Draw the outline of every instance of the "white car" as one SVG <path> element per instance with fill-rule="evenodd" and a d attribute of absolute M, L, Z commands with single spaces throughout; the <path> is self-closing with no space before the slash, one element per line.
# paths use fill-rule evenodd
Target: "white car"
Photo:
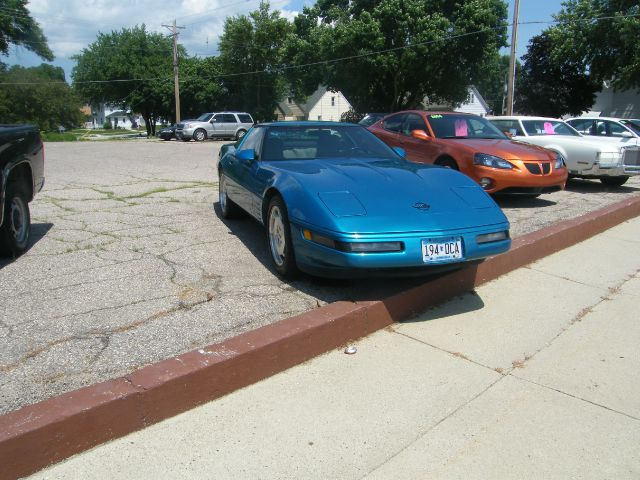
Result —
<path fill-rule="evenodd" d="M 613 186 L 622 186 L 631 176 L 640 174 L 640 147 L 636 145 L 626 145 L 594 137 L 585 137 L 565 122 L 557 119 L 541 117 L 511 116 L 507 117 L 487 117 L 492 123 L 515 140 L 540 146 L 554 151 L 564 156 L 570 177 L 599 179 L 603 184 Z"/>
<path fill-rule="evenodd" d="M 570 118 L 565 121 L 583 135 L 625 145 L 640 145 L 640 121 L 632 119 L 622 119 L 610 117 L 600 117 L 584 116 L 586 117 Z"/>

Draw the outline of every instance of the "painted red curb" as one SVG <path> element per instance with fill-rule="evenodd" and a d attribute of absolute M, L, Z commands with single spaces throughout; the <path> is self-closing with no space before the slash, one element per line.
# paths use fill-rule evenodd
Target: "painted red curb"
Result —
<path fill-rule="evenodd" d="M 575 219 L 564 221 L 514 240 L 510 251 L 472 267 L 446 275 L 379 301 L 359 302 L 336 302 L 317 309 L 238 336 L 143 368 L 127 376 L 87 387 L 28 406 L 0 417 L 0 479 L 14 479 L 27 475 L 82 451 L 140 429 L 251 384 L 413 315 L 550 254 L 571 246 L 627 220 L 640 215 L 640 195 Z"/>

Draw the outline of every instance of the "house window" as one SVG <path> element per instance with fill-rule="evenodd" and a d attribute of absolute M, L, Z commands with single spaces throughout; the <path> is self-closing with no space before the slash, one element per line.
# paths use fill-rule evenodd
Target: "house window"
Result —
<path fill-rule="evenodd" d="M 331 98 L 331 106 L 335 106 L 335 98 L 333 95 Z"/>
<path fill-rule="evenodd" d="M 288 104 L 292 104 L 293 103 L 293 99 L 292 97 L 288 97 L 287 102 L 288 100 Z"/>
<path fill-rule="evenodd" d="M 319 114 L 317 120 L 320 121 L 322 120 L 322 116 L 320 115 Z"/>

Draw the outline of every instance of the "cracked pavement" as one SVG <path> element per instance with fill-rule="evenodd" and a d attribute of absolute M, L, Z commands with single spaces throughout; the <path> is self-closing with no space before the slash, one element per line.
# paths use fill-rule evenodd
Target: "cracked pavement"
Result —
<path fill-rule="evenodd" d="M 282 282 L 271 269 L 263 228 L 250 219 L 225 222 L 218 215 L 215 163 L 221 142 L 186 143 L 140 140 L 107 142 L 46 143 L 46 186 L 31 205 L 33 231 L 32 248 L 15 261 L 0 260 L 0 414 L 77 388 L 130 373 L 140 367 L 321 306 L 331 301 L 377 299 L 413 285 L 420 280 L 331 281 L 304 277 L 292 282 Z M 608 188 L 595 181 L 571 181 L 567 190 L 535 199 L 503 198 L 497 199 L 512 223 L 512 236 L 518 236 L 563 219 L 572 218 L 640 192 L 640 180 L 633 179 L 621 189 Z"/>

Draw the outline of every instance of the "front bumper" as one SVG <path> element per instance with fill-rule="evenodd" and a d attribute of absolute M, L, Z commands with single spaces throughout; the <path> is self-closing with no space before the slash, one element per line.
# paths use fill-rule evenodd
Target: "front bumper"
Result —
<path fill-rule="evenodd" d="M 193 138 L 193 134 L 195 130 L 194 128 L 187 128 L 189 129 L 177 130 L 175 131 L 176 138 L 181 139 L 186 138 L 190 139 Z"/>
<path fill-rule="evenodd" d="M 372 234 L 362 235 L 319 232 L 335 240 L 343 242 L 404 242 L 404 250 L 397 252 L 371 253 L 354 253 L 337 250 L 305 239 L 302 232 L 303 227 L 291 223 L 291 234 L 298 267 L 305 272 L 320 276 L 344 278 L 360 278 L 370 276 L 405 276 L 428 275 L 462 267 L 468 264 L 477 263 L 487 257 L 507 252 L 512 244 L 510 239 L 488 243 L 478 244 L 476 240 L 477 235 L 509 230 L 508 222 L 489 226 L 440 232 L 415 232 L 400 234 Z M 448 260 L 437 263 L 424 263 L 422 252 L 422 240 L 428 238 L 442 238 L 454 236 L 462 238 L 463 259 Z"/>
<path fill-rule="evenodd" d="M 566 168 L 558 169 L 550 168 L 549 173 L 543 174 L 531 174 L 525 166 L 523 162 L 510 160 L 508 161 L 514 165 L 514 169 L 500 169 L 488 167 L 480 165 L 473 165 L 471 176 L 474 180 L 482 185 L 481 179 L 490 179 L 491 183 L 488 188 L 484 188 L 487 193 L 491 194 L 503 192 L 504 193 L 514 192 L 539 193 L 549 193 L 564 189 L 568 176 L 568 172 Z M 526 162 L 529 163 L 538 163 L 536 162 Z"/>

